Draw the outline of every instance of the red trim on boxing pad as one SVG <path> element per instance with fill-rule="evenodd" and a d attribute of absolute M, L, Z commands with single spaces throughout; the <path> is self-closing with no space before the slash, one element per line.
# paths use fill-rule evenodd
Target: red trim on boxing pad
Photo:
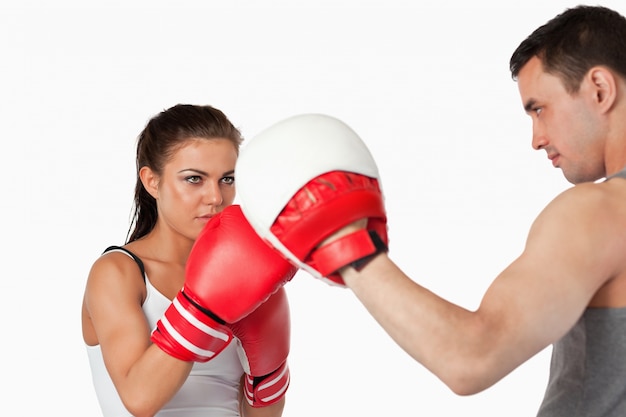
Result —
<path fill-rule="evenodd" d="M 314 208 L 299 213 L 301 217 L 298 221 L 289 225 L 289 229 L 285 230 L 277 224 L 272 225 L 271 231 L 299 260 L 305 260 L 313 249 L 325 239 L 342 228 L 357 220 L 365 218 L 380 218 L 384 224 L 386 217 L 384 207 L 380 192 L 376 190 L 353 190 L 346 194 L 342 194 L 328 201 L 324 201 Z M 305 247 L 305 243 L 310 244 Z"/>

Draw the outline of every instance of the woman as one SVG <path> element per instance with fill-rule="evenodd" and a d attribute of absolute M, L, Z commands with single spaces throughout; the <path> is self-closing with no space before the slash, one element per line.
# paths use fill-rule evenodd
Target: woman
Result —
<path fill-rule="evenodd" d="M 110 247 L 93 265 L 88 277 L 82 308 L 82 330 L 87 349 L 98 399 L 105 416 L 240 416 L 281 416 L 284 405 L 284 392 L 274 403 L 250 406 L 242 393 L 244 369 L 238 356 L 236 338 L 208 362 L 185 361 L 174 357 L 152 342 L 150 335 L 185 283 L 185 266 L 194 242 L 210 219 L 232 204 L 235 197 L 234 169 L 242 140 L 241 134 L 221 111 L 210 106 L 183 105 L 179 104 L 153 117 L 139 136 L 137 147 L 137 180 L 134 199 L 134 214 L 126 244 L 122 247 Z"/>

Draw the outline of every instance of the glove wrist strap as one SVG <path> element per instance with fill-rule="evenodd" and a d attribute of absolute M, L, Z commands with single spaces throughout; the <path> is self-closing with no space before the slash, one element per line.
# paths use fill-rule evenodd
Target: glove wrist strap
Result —
<path fill-rule="evenodd" d="M 379 253 L 387 251 L 387 246 L 377 233 L 373 230 L 362 229 L 358 231 L 335 240 L 314 252 L 311 257 L 317 270 L 324 276 L 330 276 L 336 274 L 339 269 L 350 266 L 358 270 L 362 269 L 369 261 Z"/>
<path fill-rule="evenodd" d="M 376 251 L 352 262 L 347 265 L 351 267 L 357 271 L 361 271 L 365 266 L 379 254 L 388 252 L 388 248 L 384 241 L 380 237 L 374 230 L 369 230 L 368 233 Z"/>

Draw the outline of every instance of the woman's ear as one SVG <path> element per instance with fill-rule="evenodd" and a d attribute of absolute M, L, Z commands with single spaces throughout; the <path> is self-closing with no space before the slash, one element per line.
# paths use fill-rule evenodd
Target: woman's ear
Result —
<path fill-rule="evenodd" d="M 617 98 L 617 89 L 616 80 L 614 74 L 606 67 L 599 66 L 591 69 L 588 74 L 589 80 L 594 90 L 596 103 L 600 106 L 600 110 L 604 113 L 608 112 L 614 105 Z"/>
<path fill-rule="evenodd" d="M 144 187 L 151 196 L 157 199 L 158 195 L 159 178 L 152 169 L 144 165 L 139 172 L 139 177 Z"/>

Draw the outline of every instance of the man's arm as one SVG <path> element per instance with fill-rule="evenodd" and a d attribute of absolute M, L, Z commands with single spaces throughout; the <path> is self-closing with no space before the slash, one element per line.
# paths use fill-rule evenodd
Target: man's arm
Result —
<path fill-rule="evenodd" d="M 625 243 L 616 241 L 621 235 L 616 228 L 616 210 L 612 209 L 611 194 L 604 185 L 585 184 L 575 187 L 561 194 L 538 216 L 531 228 L 523 253 L 496 278 L 485 294 L 478 309 L 470 311 L 447 301 L 413 281 L 385 254 L 380 254 L 359 273 L 350 267 L 341 271 L 344 280 L 378 322 L 403 349 L 437 376 L 455 392 L 462 395 L 472 394 L 486 389 L 531 357 L 560 338 L 574 325 L 597 290 L 623 266 Z"/>

